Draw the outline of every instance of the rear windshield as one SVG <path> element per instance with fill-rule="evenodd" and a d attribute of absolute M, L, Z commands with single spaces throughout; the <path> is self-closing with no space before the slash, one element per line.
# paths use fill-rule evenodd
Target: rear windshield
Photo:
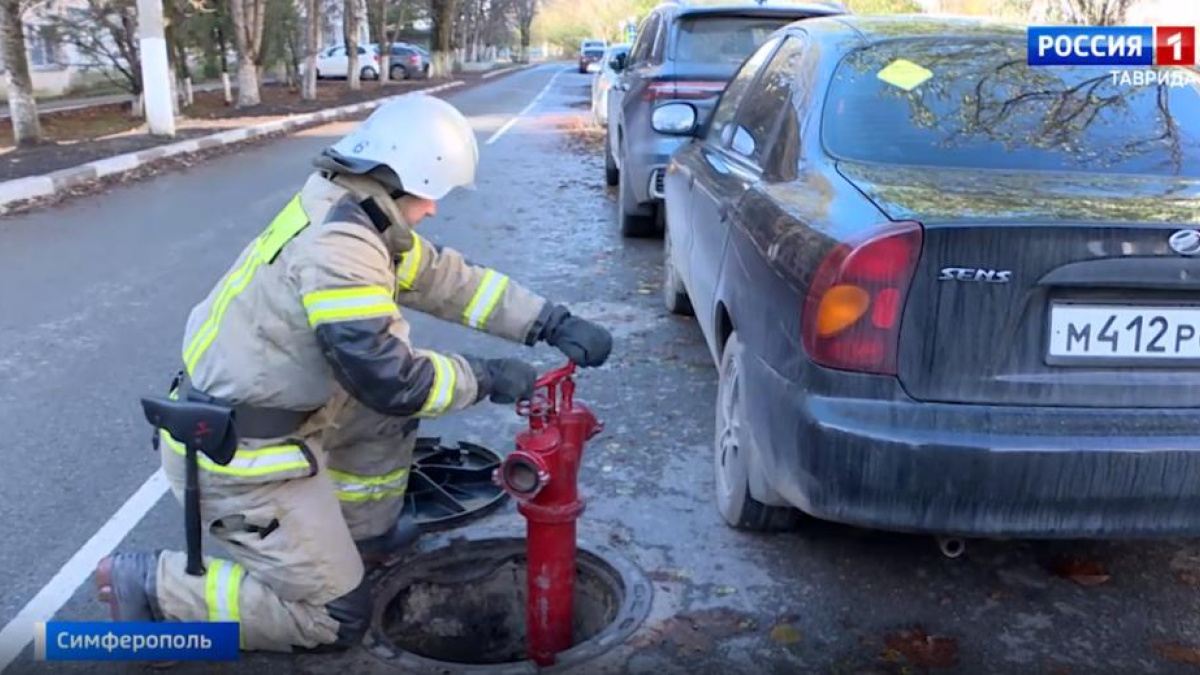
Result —
<path fill-rule="evenodd" d="M 603 56 L 604 52 L 604 49 L 589 49 L 591 48 L 583 50 L 585 55 L 591 57 L 595 57 L 599 58 Z"/>
<path fill-rule="evenodd" d="M 790 23 L 795 19 L 781 18 L 720 17 L 698 17 L 681 20 L 674 52 L 674 60 L 693 63 L 735 66 L 740 64 L 777 29 Z"/>
<path fill-rule="evenodd" d="M 1200 73 L 1190 70 L 1175 70 L 1184 83 L 1135 82 L 1131 72 L 1102 67 L 1062 66 L 1028 66 L 1025 40 L 947 40 L 943 38 L 893 41 L 869 46 L 846 55 L 836 69 L 824 110 L 822 132 L 826 150 L 836 157 L 882 163 L 1027 171 L 1082 171 L 1200 177 Z"/>

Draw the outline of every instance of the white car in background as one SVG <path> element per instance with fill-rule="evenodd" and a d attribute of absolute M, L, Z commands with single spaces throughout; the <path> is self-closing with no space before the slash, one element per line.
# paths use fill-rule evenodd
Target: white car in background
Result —
<path fill-rule="evenodd" d="M 611 45 L 605 52 L 600 63 L 600 69 L 592 82 L 591 98 L 593 118 L 598 126 L 604 127 L 607 123 L 608 101 L 609 93 L 619 74 L 614 71 L 611 64 L 613 60 L 619 57 L 627 57 L 630 47 L 627 43 Z"/>
<path fill-rule="evenodd" d="M 335 46 L 326 49 L 318 54 L 316 64 L 317 78 L 344 78 L 348 77 L 349 60 L 345 46 Z M 374 44 L 358 45 L 360 77 L 363 80 L 378 80 L 380 75 L 380 59 L 378 47 Z"/>

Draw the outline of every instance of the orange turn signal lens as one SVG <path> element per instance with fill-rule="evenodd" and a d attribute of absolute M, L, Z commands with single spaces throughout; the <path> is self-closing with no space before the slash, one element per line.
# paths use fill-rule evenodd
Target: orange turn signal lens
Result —
<path fill-rule="evenodd" d="M 830 287 L 821 298 L 817 320 L 818 337 L 827 338 L 838 334 L 850 327 L 866 314 L 870 306 L 870 295 L 866 290 L 854 285 L 843 284 Z"/>

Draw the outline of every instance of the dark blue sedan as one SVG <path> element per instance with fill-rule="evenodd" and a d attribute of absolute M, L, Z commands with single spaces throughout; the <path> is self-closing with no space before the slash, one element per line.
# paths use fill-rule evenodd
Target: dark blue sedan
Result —
<path fill-rule="evenodd" d="M 665 300 L 673 312 L 694 310 L 720 373 L 714 458 L 717 507 L 733 526 L 762 530 L 794 523 L 800 513 L 873 528 L 963 536 L 1113 537 L 1200 534 L 1200 90 L 1194 70 L 1166 70 L 1152 81 L 1132 84 L 1107 68 L 1028 66 L 1025 30 L 971 20 L 846 16 L 807 20 L 780 30 L 745 62 L 702 127 L 684 102 L 657 114 L 693 140 L 674 155 L 666 176 Z"/>

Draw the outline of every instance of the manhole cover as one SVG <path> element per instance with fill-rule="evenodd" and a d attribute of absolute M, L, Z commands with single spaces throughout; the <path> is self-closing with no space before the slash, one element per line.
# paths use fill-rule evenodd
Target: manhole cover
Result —
<path fill-rule="evenodd" d="M 504 537 L 499 538 L 462 538 L 417 556 L 388 571 L 375 588 L 376 605 L 370 631 L 365 641 L 368 652 L 394 667 L 396 672 L 414 675 L 529 675 L 574 669 L 598 657 L 627 640 L 646 619 L 654 593 L 648 579 L 634 563 L 610 548 L 583 542 L 577 546 L 572 647 L 558 654 L 555 665 L 541 669 L 526 658 L 527 566 L 525 539 Z"/>
<path fill-rule="evenodd" d="M 459 442 L 454 445 L 443 445 L 440 438 L 419 438 L 416 444 L 405 503 L 405 514 L 413 516 L 422 531 L 436 531 L 464 525 L 491 512 L 507 499 L 506 493 L 492 481 L 492 473 L 499 465 L 502 458 L 492 450 L 468 442 Z"/>

